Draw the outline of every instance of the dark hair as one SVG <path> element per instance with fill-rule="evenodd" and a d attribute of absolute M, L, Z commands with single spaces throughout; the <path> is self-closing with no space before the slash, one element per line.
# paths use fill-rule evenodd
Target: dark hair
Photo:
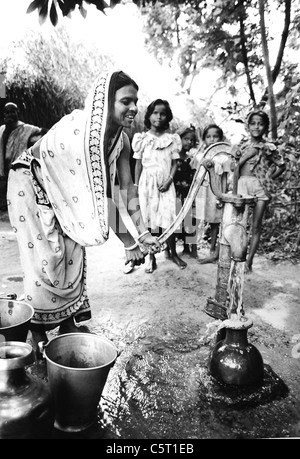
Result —
<path fill-rule="evenodd" d="M 118 71 L 113 73 L 111 79 L 111 85 L 114 86 L 114 92 L 115 92 L 121 88 L 128 85 L 132 85 L 137 91 L 139 90 L 139 86 L 137 84 L 129 75 L 122 71 Z"/>
<path fill-rule="evenodd" d="M 144 119 L 144 123 L 145 127 L 149 129 L 151 128 L 150 117 L 154 111 L 156 105 L 164 105 L 166 108 L 166 116 L 167 114 L 166 123 L 163 130 L 165 130 L 169 129 L 170 123 L 169 125 L 170 122 L 173 118 L 173 114 L 171 110 L 169 102 L 167 100 L 157 99 L 156 99 L 147 107 Z"/>
<path fill-rule="evenodd" d="M 116 92 L 123 87 L 132 85 L 138 92 L 139 88 L 137 84 L 129 75 L 122 71 L 117 71 L 112 73 L 109 85 L 108 96 L 108 117 L 107 124 L 108 128 L 106 129 L 104 142 L 105 146 L 105 151 L 107 151 L 108 140 L 111 134 L 110 130 L 112 123 L 112 115 L 114 111 L 115 97 Z M 119 127 L 119 132 L 121 132 L 123 128 Z"/>
<path fill-rule="evenodd" d="M 204 128 L 202 136 L 202 140 L 204 141 L 207 134 L 209 130 L 209 129 L 213 128 L 216 129 L 221 140 L 223 139 L 224 135 L 223 131 L 218 125 L 214 124 L 210 124 Z"/>
<path fill-rule="evenodd" d="M 196 138 L 196 131 L 195 127 L 191 124 L 190 126 L 183 129 L 182 131 L 178 132 L 179 136 L 182 138 L 186 135 L 190 133 L 194 134 Z"/>
<path fill-rule="evenodd" d="M 257 115 L 261 117 L 262 118 L 266 128 L 266 132 L 268 132 L 270 122 L 268 114 L 265 111 L 258 109 L 254 110 L 253 110 L 248 114 L 246 122 L 248 126 L 253 116 Z"/>
<path fill-rule="evenodd" d="M 50 129 L 43 127 L 40 128 L 40 133 L 39 134 L 43 136 L 44 135 L 48 132 L 48 130 Z"/>
<path fill-rule="evenodd" d="M 113 72 L 111 78 L 109 87 L 108 102 L 108 112 L 110 117 L 113 112 L 114 108 L 115 98 L 114 96 L 117 91 L 122 88 L 122 87 L 132 85 L 138 92 L 139 88 L 137 84 L 129 75 L 122 71 L 115 71 L 117 72 Z"/>

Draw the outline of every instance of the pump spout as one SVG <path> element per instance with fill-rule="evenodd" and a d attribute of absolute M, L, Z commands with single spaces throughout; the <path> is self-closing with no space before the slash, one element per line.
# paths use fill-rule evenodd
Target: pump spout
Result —
<path fill-rule="evenodd" d="M 225 240 L 229 245 L 231 250 L 231 258 L 236 261 L 242 262 L 246 261 L 247 251 L 247 246 L 248 244 L 246 231 L 243 225 L 238 222 L 234 222 L 227 225 L 223 228 L 223 236 Z"/>

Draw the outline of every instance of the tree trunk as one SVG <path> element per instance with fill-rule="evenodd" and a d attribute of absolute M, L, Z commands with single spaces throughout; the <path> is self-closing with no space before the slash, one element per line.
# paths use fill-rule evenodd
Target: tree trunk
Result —
<path fill-rule="evenodd" d="M 274 84 L 279 74 L 283 57 L 286 44 L 289 33 L 289 30 L 291 18 L 291 0 L 285 0 L 285 15 L 284 26 L 283 31 L 281 35 L 281 39 L 277 57 L 272 73 L 272 80 Z M 262 96 L 260 105 L 264 105 L 268 99 L 268 89 L 266 89 L 263 96 Z"/>
<path fill-rule="evenodd" d="M 270 108 L 271 135 L 272 140 L 276 140 L 277 136 L 277 116 L 275 102 L 275 98 L 273 89 L 273 85 L 272 74 L 270 66 L 268 45 L 266 36 L 266 32 L 264 12 L 264 0 L 259 0 L 259 11 L 260 23 L 262 46 L 264 59 L 264 63 L 266 71 L 267 80 L 268 86 L 268 96 Z"/>
<path fill-rule="evenodd" d="M 241 48 L 243 63 L 244 64 L 247 81 L 248 86 L 250 95 L 250 99 L 252 100 L 254 106 L 256 105 L 256 101 L 252 83 L 248 62 L 248 58 L 246 44 L 245 30 L 244 25 L 245 11 L 244 4 L 244 0 L 239 0 L 239 7 L 240 11 L 239 18 L 240 30 L 241 44 Z"/>

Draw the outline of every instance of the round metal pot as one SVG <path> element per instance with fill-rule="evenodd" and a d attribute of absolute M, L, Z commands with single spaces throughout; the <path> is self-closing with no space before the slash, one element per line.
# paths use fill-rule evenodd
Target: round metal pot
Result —
<path fill-rule="evenodd" d="M 210 374 L 218 381 L 226 384 L 240 386 L 250 386 L 259 384 L 263 381 L 264 371 L 263 359 L 260 353 L 256 347 L 248 342 L 247 335 L 247 328 L 226 328 L 226 333 L 225 338 L 218 341 L 210 356 L 209 365 Z"/>
<path fill-rule="evenodd" d="M 34 314 L 34 308 L 25 302 L 8 299 L 0 299 L 0 342 L 7 341 L 17 341 L 26 342 L 30 322 Z"/>
<path fill-rule="evenodd" d="M 45 382 L 38 378 L 28 373 L 26 367 L 34 362 L 34 355 L 32 347 L 28 344 L 23 342 L 10 341 L 0 343 L 0 439 L 34 439 L 49 438 L 53 429 L 54 423 L 54 406 L 50 391 Z"/>

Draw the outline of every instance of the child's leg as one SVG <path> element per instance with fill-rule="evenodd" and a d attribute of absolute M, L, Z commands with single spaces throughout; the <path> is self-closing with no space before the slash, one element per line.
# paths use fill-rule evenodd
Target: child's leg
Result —
<path fill-rule="evenodd" d="M 216 249 L 218 236 L 219 230 L 219 223 L 210 223 L 211 231 L 211 240 L 210 251 L 212 255 L 214 253 Z"/>
<path fill-rule="evenodd" d="M 153 271 L 157 268 L 156 259 L 154 254 L 149 254 L 149 260 L 147 266 L 145 270 L 146 273 L 153 273 Z"/>
<path fill-rule="evenodd" d="M 165 258 L 168 259 L 171 257 L 170 251 L 168 245 L 164 250 Z"/>
<path fill-rule="evenodd" d="M 182 234 L 183 242 L 183 253 L 186 254 L 190 254 L 190 245 L 188 241 L 189 236 L 183 229 L 183 236 Z"/>
<path fill-rule="evenodd" d="M 219 254 L 219 245 L 218 243 L 216 250 L 209 256 L 201 260 L 199 260 L 199 263 L 202 264 L 213 263 L 218 260 Z"/>
<path fill-rule="evenodd" d="M 184 239 L 183 253 L 188 254 L 190 254 L 190 246 L 189 244 L 185 242 L 185 241 Z"/>
<path fill-rule="evenodd" d="M 198 244 L 195 243 L 191 244 L 190 251 L 190 253 L 191 257 L 196 258 L 198 257 L 197 245 Z"/>
<path fill-rule="evenodd" d="M 194 217 L 193 216 L 192 221 L 194 231 L 190 236 L 191 240 L 190 253 L 191 257 L 196 258 L 198 257 L 197 246 L 198 231 L 197 230 L 199 225 L 199 221 Z"/>
<path fill-rule="evenodd" d="M 176 251 L 176 243 L 175 234 L 173 233 L 169 238 L 167 241 L 168 246 L 170 251 L 172 261 L 180 267 L 180 269 L 184 269 L 187 265 L 187 263 L 181 259 L 178 255 Z"/>
<path fill-rule="evenodd" d="M 207 257 L 199 261 L 201 264 L 212 263 L 213 263 L 218 260 L 219 254 L 219 243 L 217 242 L 218 238 L 219 228 L 219 223 L 210 223 L 211 244 L 210 245 L 210 255 Z"/>
<path fill-rule="evenodd" d="M 256 252 L 258 248 L 261 235 L 262 227 L 262 222 L 264 213 L 267 205 L 267 201 L 257 201 L 257 202 L 253 210 L 253 219 L 251 239 L 249 250 L 245 267 L 245 272 L 251 272 L 252 270 L 253 259 Z"/>

